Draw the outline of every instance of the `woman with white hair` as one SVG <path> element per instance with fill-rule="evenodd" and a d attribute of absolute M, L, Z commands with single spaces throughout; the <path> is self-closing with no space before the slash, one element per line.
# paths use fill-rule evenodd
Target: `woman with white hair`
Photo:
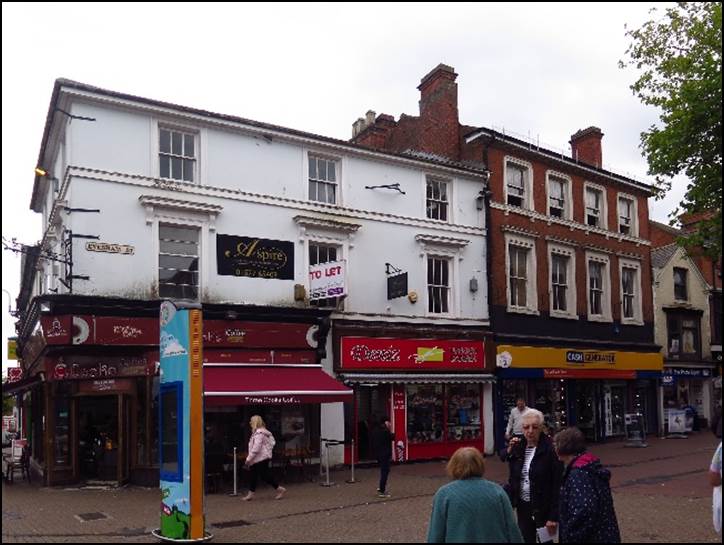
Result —
<path fill-rule="evenodd" d="M 543 432 L 544 418 L 542 413 L 535 409 L 529 409 L 522 417 L 523 438 L 514 437 L 508 445 L 507 456 L 509 462 L 510 474 L 507 488 L 512 504 L 516 508 L 518 523 L 525 542 L 536 543 L 537 532 L 543 533 L 542 542 L 550 540 L 541 529 L 546 528 L 548 535 L 552 536 L 556 533 L 558 522 L 558 505 L 560 482 L 563 468 L 555 453 L 551 441 Z"/>

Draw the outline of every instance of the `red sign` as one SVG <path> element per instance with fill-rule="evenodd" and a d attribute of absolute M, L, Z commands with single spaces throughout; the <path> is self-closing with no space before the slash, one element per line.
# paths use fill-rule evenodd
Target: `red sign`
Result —
<path fill-rule="evenodd" d="M 484 341 L 467 341 L 428 339 L 406 339 L 351 337 L 341 337 L 341 368 L 346 370 L 383 369 L 393 370 L 398 369 L 413 370 L 479 370 L 484 369 Z"/>
<path fill-rule="evenodd" d="M 23 369 L 20 367 L 8 367 L 7 380 L 9 382 L 16 382 L 22 379 L 23 375 Z"/>
<path fill-rule="evenodd" d="M 636 371 L 622 370 L 569 369 L 561 369 L 553 368 L 551 369 L 544 369 L 544 378 L 548 378 L 552 379 L 559 378 L 563 379 L 567 378 L 590 379 L 636 379 Z"/>
<path fill-rule="evenodd" d="M 147 355 L 122 357 L 116 356 L 98 356 L 70 355 L 57 358 L 47 358 L 46 363 L 49 380 L 57 381 L 64 380 L 91 379 L 108 379 L 112 378 L 154 375 L 156 370 L 156 361 Z"/>

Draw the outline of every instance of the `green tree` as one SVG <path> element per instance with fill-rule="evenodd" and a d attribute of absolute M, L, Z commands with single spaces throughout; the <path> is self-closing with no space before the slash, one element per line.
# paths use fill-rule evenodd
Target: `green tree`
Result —
<path fill-rule="evenodd" d="M 662 17 L 647 22 L 639 29 L 625 32 L 633 40 L 626 52 L 630 59 L 620 62 L 620 67 L 635 66 L 640 72 L 640 77 L 630 88 L 644 103 L 661 109 L 660 126 L 653 125 L 641 135 L 641 146 L 649 166 L 649 174 L 656 177 L 657 198 L 662 198 L 671 187 L 673 176 L 684 173 L 689 180 L 684 198 L 671 217 L 677 217 L 681 213 L 713 212 L 686 241 L 686 245 L 703 246 L 714 259 L 721 257 L 722 235 L 721 211 L 722 197 L 722 4 L 713 2 L 680 2 L 674 7 L 666 9 Z M 654 8 L 652 14 L 659 15 Z"/>

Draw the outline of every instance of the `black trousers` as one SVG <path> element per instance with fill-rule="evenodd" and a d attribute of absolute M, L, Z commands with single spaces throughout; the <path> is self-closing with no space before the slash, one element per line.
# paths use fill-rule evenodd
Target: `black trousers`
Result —
<path fill-rule="evenodd" d="M 537 528 L 544 526 L 546 521 L 536 520 L 533 511 L 531 502 L 526 502 L 519 498 L 516 510 L 517 514 L 518 525 L 525 543 L 537 543 Z"/>
<path fill-rule="evenodd" d="M 385 493 L 386 487 L 387 482 L 390 471 L 390 466 L 391 462 L 389 458 L 377 458 L 380 465 L 380 474 L 379 489 L 381 493 Z"/>
<path fill-rule="evenodd" d="M 256 489 L 259 477 L 275 489 L 277 489 L 279 485 L 273 478 L 270 471 L 270 459 L 267 459 L 254 464 L 250 468 L 251 473 L 249 490 L 253 493 Z"/>

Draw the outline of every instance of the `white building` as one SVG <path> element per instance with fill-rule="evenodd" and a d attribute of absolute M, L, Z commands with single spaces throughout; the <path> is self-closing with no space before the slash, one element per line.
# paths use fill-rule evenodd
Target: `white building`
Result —
<path fill-rule="evenodd" d="M 205 346 L 207 359 L 254 364 L 268 368 L 280 362 L 280 349 L 300 349 L 293 342 L 264 331 L 264 323 L 304 322 L 326 334 L 325 316 L 332 315 L 332 333 L 312 360 L 330 375 L 339 374 L 351 384 L 392 384 L 370 390 L 370 386 L 357 386 L 357 403 L 347 403 L 347 431 L 343 403 L 306 403 L 267 407 L 265 413 L 294 448 L 313 447 L 317 437 L 361 439 L 351 423 L 371 416 L 373 410 L 395 413 L 395 434 L 406 450 L 411 443 L 446 443 L 445 452 L 460 442 L 473 441 L 492 450 L 492 421 L 489 366 L 483 355 L 488 318 L 484 192 L 488 174 L 480 168 L 412 155 L 377 152 L 342 141 L 275 126 L 105 90 L 66 80 L 56 81 L 37 165 L 48 172 L 36 177 L 31 208 L 44 217 L 41 248 L 31 248 L 24 270 L 20 331 L 28 384 L 24 402 L 69 440 L 53 462 L 35 447 L 37 462 L 54 483 L 81 477 L 77 441 L 96 413 L 106 415 L 120 442 L 116 472 L 120 479 L 154 463 L 153 377 L 142 378 L 115 359 L 130 356 L 153 360 L 154 313 L 160 299 L 168 297 L 199 301 L 211 330 Z M 344 261 L 346 298 L 309 303 L 310 266 L 328 261 Z M 365 344 L 385 342 L 399 358 L 385 354 L 387 367 L 382 368 L 374 348 L 362 358 L 378 376 L 370 377 L 362 363 L 351 370 L 340 347 L 347 336 Z M 242 423 L 250 407 L 228 400 L 206 413 L 207 428 L 220 427 L 220 438 L 240 443 L 226 428 Z M 101 358 L 114 363 L 120 385 L 110 385 L 106 405 L 85 379 L 102 377 Z M 406 271 L 407 283 L 394 299 L 387 299 L 388 273 Z M 403 361 L 399 359 L 420 337 L 428 340 L 419 346 L 438 350 Z M 124 435 L 124 412 L 135 410 L 139 418 Z M 308 355 L 289 354 L 289 364 L 309 364 Z M 42 339 L 31 342 L 36 323 L 42 324 Z M 407 456 L 426 457 L 440 450 L 411 452 Z M 217 329 L 227 336 L 209 343 Z M 36 423 L 36 444 L 43 432 Z"/>

